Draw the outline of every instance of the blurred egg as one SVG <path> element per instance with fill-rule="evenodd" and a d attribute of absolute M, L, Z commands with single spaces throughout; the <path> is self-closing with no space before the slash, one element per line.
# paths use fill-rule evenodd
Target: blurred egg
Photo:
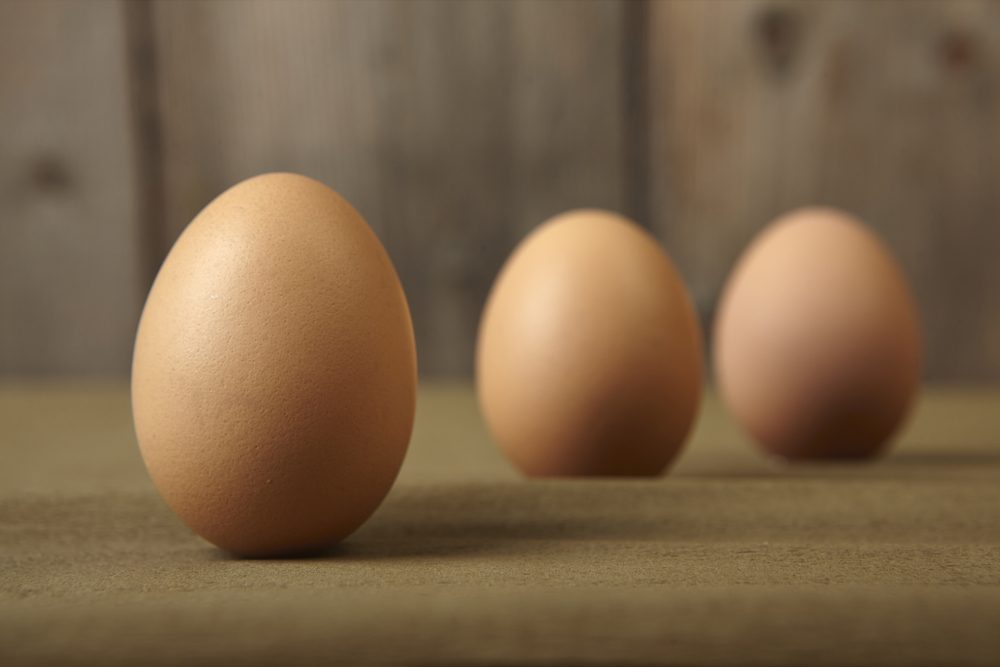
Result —
<path fill-rule="evenodd" d="M 766 451 L 790 459 L 858 458 L 876 455 L 901 424 L 917 391 L 922 363 L 918 313 L 901 269 L 877 236 L 854 218 L 835 209 L 809 208 L 795 211 L 775 221 L 752 242 L 728 278 L 719 307 L 714 334 L 714 359 L 721 396 L 734 416 Z"/>
<path fill-rule="evenodd" d="M 524 240 L 507 261 L 491 290 L 481 321 L 477 349 L 477 389 L 481 408 L 492 435 L 515 466 L 529 476 L 615 475 L 634 476 L 659 474 L 672 462 L 687 437 L 699 405 L 702 373 L 701 337 L 696 315 L 674 266 L 655 239 L 637 225 L 613 213 L 595 210 L 578 210 L 560 215 L 539 227 Z"/>
<path fill-rule="evenodd" d="M 415 346 L 407 303 L 391 261 L 374 233 L 351 205 L 323 184 L 296 174 L 266 174 L 239 183 L 211 202 L 183 232 L 161 267 L 147 299 L 136 338 L 132 374 L 132 399 L 136 432 L 147 469 L 166 502 L 196 533 L 225 550 L 251 556 L 290 554 L 320 549 L 340 540 L 360 526 L 382 501 L 397 475 L 408 444 L 415 408 L 416 370 Z"/>

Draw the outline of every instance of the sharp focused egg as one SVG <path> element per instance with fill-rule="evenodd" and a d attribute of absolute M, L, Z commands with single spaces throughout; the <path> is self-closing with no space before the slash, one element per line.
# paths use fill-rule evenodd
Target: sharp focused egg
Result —
<path fill-rule="evenodd" d="M 795 211 L 774 222 L 751 244 L 729 277 L 719 308 L 714 335 L 715 366 L 722 397 L 736 418 L 766 451 L 791 459 L 844 458 L 868 457 L 878 452 L 900 425 L 917 391 L 922 360 L 917 310 L 900 267 L 876 235 L 851 216 L 833 209 L 812 208 Z"/>
<path fill-rule="evenodd" d="M 388 255 L 366 222 L 345 200 L 319 182 L 295 174 L 269 174 L 243 181 L 212 201 L 183 232 L 160 269 L 145 305 L 135 344 L 132 378 L 134 420 L 141 451 L 154 483 L 170 507 L 197 533 L 225 550 L 246 555 L 286 554 L 320 549 L 349 535 L 375 510 L 393 483 L 407 449 L 415 408 L 416 368 L 414 339 L 406 299 Z"/>
<path fill-rule="evenodd" d="M 662 472 L 676 456 L 689 432 L 700 402 L 702 355 L 697 317 L 673 264 L 655 240 L 637 225 L 615 214 L 593 209 L 562 214 L 538 228 L 522 242 L 505 264 L 492 289 L 481 320 L 477 351 L 477 391 L 483 414 L 496 441 L 519 469 L 531 476 L 612 475 L 654 475 Z"/>

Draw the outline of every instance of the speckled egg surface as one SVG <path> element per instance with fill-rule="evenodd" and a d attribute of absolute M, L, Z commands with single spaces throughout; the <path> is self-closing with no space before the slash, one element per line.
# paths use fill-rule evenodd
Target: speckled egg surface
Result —
<path fill-rule="evenodd" d="M 322 183 L 296 174 L 266 174 L 239 183 L 211 202 L 183 232 L 160 269 L 145 306 L 136 338 L 132 372 L 133 414 L 141 452 L 152 479 L 168 504 L 195 532 L 222 548 L 241 555 L 280 555 L 321 549 L 343 538 L 360 526 L 380 504 L 396 477 L 407 448 L 415 410 L 416 354 L 407 301 L 390 259 L 372 230 L 350 204 Z"/>
<path fill-rule="evenodd" d="M 686 290 L 670 259 L 652 236 L 628 219 L 602 210 L 579 210 L 562 214 L 535 229 L 514 251 L 494 283 L 481 320 L 477 349 L 477 390 L 481 408 L 492 435 L 514 465 L 529 476 L 648 476 L 662 473 L 680 451 L 697 413 L 702 383 L 702 354 L 699 324 Z"/>

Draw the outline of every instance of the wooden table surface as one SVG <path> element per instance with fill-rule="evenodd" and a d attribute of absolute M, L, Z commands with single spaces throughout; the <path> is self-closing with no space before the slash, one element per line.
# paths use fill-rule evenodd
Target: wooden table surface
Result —
<path fill-rule="evenodd" d="M 353 664 L 992 665 L 1000 664 L 1000 390 L 929 389 L 890 456 L 871 464 L 789 465 L 759 456 L 709 395 L 696 430 L 682 458 L 666 478 L 646 480 L 523 480 L 511 469 L 488 439 L 467 385 L 432 384 L 422 387 L 412 445 L 397 485 L 375 516 L 349 540 L 320 559 L 233 560 L 196 538 L 162 504 L 145 474 L 132 434 L 126 385 L 112 382 L 0 385 L 0 665 L 63 664 Z"/>

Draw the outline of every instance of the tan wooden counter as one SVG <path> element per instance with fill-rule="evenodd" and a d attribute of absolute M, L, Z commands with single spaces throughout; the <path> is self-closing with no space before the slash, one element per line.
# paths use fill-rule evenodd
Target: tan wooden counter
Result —
<path fill-rule="evenodd" d="M 524 481 L 509 468 L 487 438 L 468 386 L 432 384 L 423 388 L 412 446 L 396 487 L 369 524 L 324 558 L 295 560 L 233 560 L 196 538 L 162 505 L 146 476 L 133 439 L 125 384 L 8 384 L 0 389 L 0 664 L 121 665 L 475 664 L 868 665 L 1000 665 L 1000 391 L 929 390 L 892 455 L 875 464 L 789 466 L 763 458 L 743 439 L 710 397 L 686 452 L 669 476 L 653 480 Z"/>

